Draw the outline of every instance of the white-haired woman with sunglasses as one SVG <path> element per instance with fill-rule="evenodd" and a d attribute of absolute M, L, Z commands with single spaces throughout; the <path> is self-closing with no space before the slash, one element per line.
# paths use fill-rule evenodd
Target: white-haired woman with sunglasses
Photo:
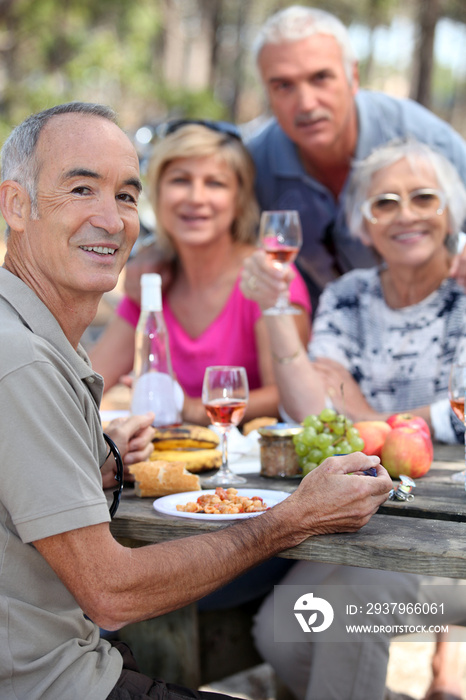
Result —
<path fill-rule="evenodd" d="M 148 190 L 157 220 L 157 245 L 169 268 L 169 283 L 164 285 L 163 310 L 168 331 L 174 372 L 185 393 L 183 420 L 198 424 L 207 424 L 208 420 L 200 397 L 205 368 L 210 365 L 240 365 L 246 367 L 251 392 L 245 420 L 260 416 L 278 416 L 278 398 L 266 328 L 258 305 L 243 296 L 239 287 L 239 276 L 245 259 L 254 253 L 258 210 L 253 192 L 254 168 L 250 157 L 233 125 L 215 122 L 187 122 L 169 124 L 168 132 L 155 146 L 148 172 Z M 103 375 L 107 390 L 133 368 L 134 334 L 140 309 L 129 297 L 125 297 L 117 310 L 116 316 L 90 354 L 94 369 Z M 310 301 L 303 280 L 296 274 L 290 294 L 292 302 L 302 310 L 294 325 L 301 342 L 307 343 L 310 332 Z"/>
<path fill-rule="evenodd" d="M 288 319 L 266 316 L 272 351 L 279 358 L 274 367 L 282 401 L 287 411 L 298 421 L 331 403 L 354 419 L 385 419 L 389 414 L 408 410 L 427 419 L 435 438 L 446 441 L 462 440 L 462 426 L 449 409 L 447 394 L 449 369 L 466 332 L 466 300 L 463 291 L 448 275 L 459 232 L 466 215 L 466 192 L 452 164 L 423 144 L 411 141 L 391 143 L 375 151 L 355 168 L 347 197 L 347 216 L 352 233 L 374 248 L 382 260 L 378 268 L 352 271 L 326 287 L 320 299 L 308 356 Z M 345 698 L 353 700 L 384 700 L 390 636 L 383 632 L 378 643 L 367 641 L 327 645 L 318 643 L 278 644 L 273 641 L 274 594 L 266 598 L 257 616 L 254 631 L 257 647 L 297 698 Z M 386 602 L 398 601 L 403 590 L 404 600 L 419 602 L 427 589 L 435 600 L 435 584 L 449 585 L 449 598 L 455 612 L 449 622 L 455 624 L 464 619 L 464 584 L 446 579 L 299 561 L 279 583 L 289 586 L 340 585 L 344 591 L 350 586 L 372 585 Z M 259 251 L 245 263 L 241 288 L 264 308 L 273 305 L 279 292 L 286 288 L 287 278 L 274 268 Z M 425 700 L 460 697 L 457 648 L 439 637 L 432 664 L 433 678 Z"/>
<path fill-rule="evenodd" d="M 466 332 L 466 300 L 463 290 L 448 275 L 460 231 L 466 216 L 466 191 L 455 169 L 442 155 L 415 141 L 391 143 L 376 150 L 365 160 L 356 165 L 347 196 L 347 217 L 353 235 L 374 248 L 382 263 L 374 269 L 352 271 L 327 286 L 320 300 L 308 356 L 286 318 L 277 323 L 273 317 L 266 317 L 273 352 L 283 359 L 275 364 L 275 372 L 284 409 L 298 421 L 331 403 L 355 420 L 382 420 L 397 412 L 408 411 L 426 418 L 436 439 L 450 443 L 462 439 L 462 426 L 451 414 L 447 397 L 449 370 Z M 245 263 L 242 288 L 264 308 L 272 304 L 279 290 L 287 283 L 259 252 Z"/>

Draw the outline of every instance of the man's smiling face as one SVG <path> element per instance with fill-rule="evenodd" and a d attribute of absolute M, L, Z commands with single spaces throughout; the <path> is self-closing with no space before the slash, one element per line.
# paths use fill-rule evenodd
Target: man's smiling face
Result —
<path fill-rule="evenodd" d="M 137 155 L 130 141 L 117 126 L 107 119 L 87 114 L 70 113 L 53 117 L 42 130 L 37 146 L 36 154 L 39 170 L 37 185 L 37 217 L 33 213 L 25 223 L 24 231 L 18 236 L 18 243 L 25 268 L 44 292 L 53 288 L 58 295 L 64 298 L 85 292 L 102 293 L 114 287 L 139 232 L 137 202 L 140 190 L 139 168 Z"/>

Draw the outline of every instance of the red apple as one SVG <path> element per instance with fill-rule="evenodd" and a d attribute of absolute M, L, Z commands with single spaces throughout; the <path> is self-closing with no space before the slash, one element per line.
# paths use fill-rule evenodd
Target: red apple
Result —
<path fill-rule="evenodd" d="M 391 432 L 392 428 L 384 421 L 362 421 L 354 424 L 354 427 L 358 429 L 359 433 L 365 444 L 364 449 L 360 450 L 367 455 L 375 455 L 381 458 L 381 451 L 387 435 Z"/>
<path fill-rule="evenodd" d="M 382 451 L 381 460 L 383 465 L 387 470 L 392 478 L 398 478 L 401 474 L 416 478 L 423 476 L 429 469 L 431 465 L 433 457 L 433 446 L 430 437 L 427 437 L 424 431 L 415 428 L 407 427 L 393 428 L 387 436 Z"/>
<path fill-rule="evenodd" d="M 395 414 L 389 417 L 386 422 L 393 428 L 406 427 L 415 428 L 424 432 L 427 437 L 431 438 L 431 435 L 429 427 L 426 421 L 422 417 L 414 415 L 408 412 L 404 413 Z"/>

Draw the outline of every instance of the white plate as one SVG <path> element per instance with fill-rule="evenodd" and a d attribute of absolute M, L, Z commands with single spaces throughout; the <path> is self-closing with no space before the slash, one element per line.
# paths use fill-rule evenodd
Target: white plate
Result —
<path fill-rule="evenodd" d="M 173 516 L 185 518 L 204 519 L 213 521 L 242 519 L 258 515 L 265 511 L 254 513 L 226 514 L 217 514 L 195 513 L 181 512 L 176 510 L 176 505 L 184 505 L 191 501 L 195 502 L 200 495 L 211 494 L 215 494 L 215 489 L 211 490 L 206 490 L 178 493 L 156 499 L 153 503 L 154 509 L 161 513 Z M 243 489 L 238 489 L 238 495 L 251 497 L 256 496 L 261 497 L 266 504 L 271 507 L 281 502 L 290 495 L 288 492 L 260 489 L 247 488 Z"/>

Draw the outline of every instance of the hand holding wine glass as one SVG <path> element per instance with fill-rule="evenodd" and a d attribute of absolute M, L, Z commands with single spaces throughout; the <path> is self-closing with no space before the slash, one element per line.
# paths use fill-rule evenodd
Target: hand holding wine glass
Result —
<path fill-rule="evenodd" d="M 217 474 L 203 481 L 201 485 L 205 488 L 238 484 L 247 482 L 244 478 L 234 474 L 228 467 L 228 457 L 227 436 L 231 427 L 239 424 L 244 415 L 249 395 L 248 382 L 245 368 L 230 366 L 213 366 L 206 369 L 203 383 L 202 400 L 207 413 L 213 425 L 220 429 L 222 434 L 222 464 Z"/>
<path fill-rule="evenodd" d="M 464 423 L 465 394 L 466 390 L 466 364 L 458 364 L 454 363 L 451 368 L 449 382 L 449 398 L 451 407 L 458 419 Z M 464 483 L 466 479 L 466 470 L 456 473 L 452 477 L 453 481 Z M 465 433 L 465 464 L 466 462 L 466 431 Z"/>
<path fill-rule="evenodd" d="M 261 246 L 276 266 L 282 268 L 292 263 L 295 259 L 302 244 L 302 233 L 299 215 L 298 211 L 288 210 L 281 211 L 264 211 L 261 216 L 259 238 Z M 276 304 L 264 311 L 264 315 L 295 314 L 302 313 L 289 304 L 288 294 L 283 294 L 277 300 Z"/>

